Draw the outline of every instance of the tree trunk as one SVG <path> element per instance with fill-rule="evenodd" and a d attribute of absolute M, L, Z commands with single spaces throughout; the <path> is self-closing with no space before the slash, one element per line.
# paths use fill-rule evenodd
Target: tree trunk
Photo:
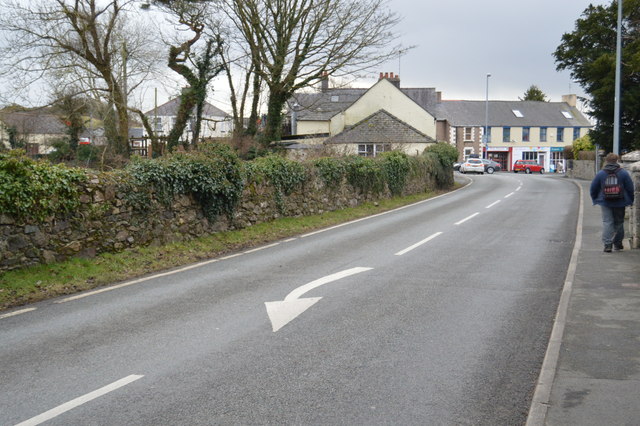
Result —
<path fill-rule="evenodd" d="M 274 141 L 280 141 L 282 134 L 282 124 L 283 118 L 282 113 L 285 103 L 289 96 L 287 94 L 272 88 L 269 95 L 268 104 L 268 116 L 265 132 L 265 143 L 267 144 Z"/>

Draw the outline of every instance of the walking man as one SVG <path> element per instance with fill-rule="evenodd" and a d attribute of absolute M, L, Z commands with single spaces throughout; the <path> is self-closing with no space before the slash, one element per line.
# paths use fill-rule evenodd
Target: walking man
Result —
<path fill-rule="evenodd" d="M 618 165 L 619 156 L 613 153 L 609 153 L 605 158 L 605 165 L 602 170 L 597 173 L 590 186 L 590 194 L 594 205 L 600 205 L 602 213 L 603 226 L 602 239 L 604 246 L 604 252 L 611 252 L 612 248 L 616 250 L 623 250 L 624 227 L 625 207 L 633 204 L 634 200 L 634 191 L 632 179 L 628 172 Z"/>

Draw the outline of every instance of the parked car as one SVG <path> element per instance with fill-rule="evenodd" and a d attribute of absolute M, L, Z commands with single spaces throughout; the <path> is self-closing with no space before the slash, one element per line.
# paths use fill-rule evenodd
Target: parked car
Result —
<path fill-rule="evenodd" d="M 462 163 L 463 162 L 455 162 L 454 164 L 453 162 L 453 167 L 454 171 L 459 171 L 460 167 Z"/>
<path fill-rule="evenodd" d="M 501 171 L 501 166 L 499 163 L 489 159 L 482 159 L 483 165 L 484 163 L 485 172 L 489 174 L 492 174 L 497 171 Z"/>
<path fill-rule="evenodd" d="M 470 158 L 461 164 L 459 169 L 460 173 L 476 172 L 477 173 L 484 174 L 485 170 L 485 165 L 481 159 L 474 158 Z"/>
<path fill-rule="evenodd" d="M 520 171 L 524 171 L 525 173 L 529 174 L 533 172 L 538 172 L 542 175 L 545 171 L 544 167 L 536 162 L 535 160 L 517 160 L 513 166 L 513 172 L 516 173 Z"/>

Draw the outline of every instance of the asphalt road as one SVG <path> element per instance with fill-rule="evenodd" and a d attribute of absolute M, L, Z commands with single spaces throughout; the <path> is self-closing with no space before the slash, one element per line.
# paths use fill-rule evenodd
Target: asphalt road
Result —
<path fill-rule="evenodd" d="M 61 299 L 30 305 L 24 313 L 0 319 L 0 425 L 30 424 L 79 425 L 316 424 L 524 424 L 541 365 L 574 241 L 578 202 L 577 186 L 551 175 L 499 174 L 470 177 L 474 183 L 454 193 L 374 217 L 143 280 L 126 283 L 104 292 L 81 294 L 81 298 Z"/>

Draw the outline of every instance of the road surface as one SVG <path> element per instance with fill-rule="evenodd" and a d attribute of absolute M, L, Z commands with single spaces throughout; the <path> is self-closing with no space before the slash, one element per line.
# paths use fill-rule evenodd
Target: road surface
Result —
<path fill-rule="evenodd" d="M 0 425 L 33 424 L 70 425 L 324 424 L 524 424 L 546 347 L 574 241 L 579 196 L 577 186 L 553 175 L 500 174 L 472 176 L 472 184 L 453 193 L 383 214 L 200 264 L 73 297 L 41 302 L 0 316 Z"/>

